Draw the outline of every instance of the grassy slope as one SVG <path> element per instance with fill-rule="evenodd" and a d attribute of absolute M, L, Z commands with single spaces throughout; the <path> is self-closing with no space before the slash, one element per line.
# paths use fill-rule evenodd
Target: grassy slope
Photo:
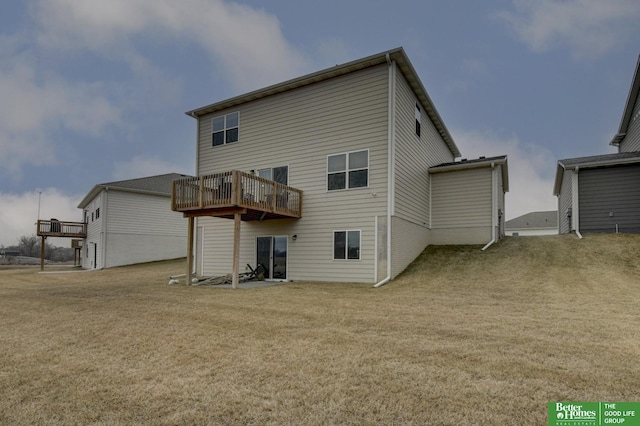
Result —
<path fill-rule="evenodd" d="M 170 262 L 88 273 L 40 275 L 30 270 L 0 271 L 0 423 L 155 424 L 359 424 L 363 423 L 430 424 L 545 424 L 548 401 L 637 401 L 640 378 L 636 373 L 640 350 L 640 291 L 640 236 L 597 236 L 578 241 L 575 236 L 510 238 L 481 253 L 478 247 L 430 247 L 397 279 L 378 290 L 362 284 L 346 285 L 293 283 L 283 286 L 238 291 L 167 286 L 167 276 L 181 271 L 184 265 Z"/>

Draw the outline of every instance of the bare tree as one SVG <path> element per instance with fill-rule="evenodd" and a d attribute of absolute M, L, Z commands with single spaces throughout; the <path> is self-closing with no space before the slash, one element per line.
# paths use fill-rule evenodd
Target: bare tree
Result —
<path fill-rule="evenodd" d="M 37 235 L 31 234 L 33 235 L 26 235 L 19 237 L 18 241 L 19 241 L 18 247 L 23 256 L 36 257 L 38 253 L 37 252 L 40 246 Z"/>

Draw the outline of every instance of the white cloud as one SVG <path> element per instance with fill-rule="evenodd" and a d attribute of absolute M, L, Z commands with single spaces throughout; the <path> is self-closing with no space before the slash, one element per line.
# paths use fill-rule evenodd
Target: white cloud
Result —
<path fill-rule="evenodd" d="M 508 22 L 517 35 L 534 51 L 545 51 L 557 48 L 569 48 L 575 57 L 596 57 L 610 50 L 631 31 L 635 31 L 640 12 L 640 8 L 637 0 L 618 0 L 612 1 L 590 0 L 513 0 L 515 11 L 501 11 L 496 16 Z"/>
<path fill-rule="evenodd" d="M 208 53 L 213 64 L 224 72 L 226 79 L 233 82 L 235 89 L 244 91 L 256 88 L 298 75 L 310 68 L 304 56 L 287 41 L 282 33 L 277 17 L 266 12 L 249 6 L 217 0 L 186 0 L 178 2 L 171 0 L 109 0 L 41 0 L 35 14 L 40 24 L 39 39 L 43 46 L 59 49 L 85 48 L 94 51 L 103 51 L 115 58 L 122 47 L 129 52 L 136 37 L 144 35 L 151 37 L 159 43 L 180 37 L 185 42 L 197 44 Z"/>
<path fill-rule="evenodd" d="M 462 153 L 464 158 L 472 159 L 481 156 L 489 156 L 508 155 L 508 160 L 510 189 L 506 196 L 506 220 L 534 211 L 557 210 L 557 199 L 552 195 L 557 160 L 549 150 L 538 145 L 523 143 L 515 137 L 505 138 L 490 132 L 481 132 L 457 130 L 452 132 L 454 138 Z"/>
<path fill-rule="evenodd" d="M 40 197 L 40 219 L 56 218 L 65 221 L 82 221 L 82 212 L 77 207 L 81 197 L 65 194 L 53 188 L 41 189 L 20 194 L 0 193 L 0 240 L 0 244 L 6 246 L 17 245 L 19 236 L 36 234 L 36 224 L 38 217 L 38 203 Z M 71 242 L 67 239 L 55 239 L 49 242 L 59 246 L 68 246 Z"/>
<path fill-rule="evenodd" d="M 114 164 L 113 175 L 114 180 L 125 180 L 135 178 L 171 173 L 182 173 L 183 168 L 179 165 L 170 163 L 154 157 L 147 157 L 137 156 L 125 162 L 118 162 Z"/>
<path fill-rule="evenodd" d="M 71 84 L 51 76 L 44 78 L 39 72 L 35 61 L 25 55 L 15 54 L 14 50 L 6 45 L 0 47 L 0 91 L 2 98 L 0 105 L 0 170 L 15 179 L 19 179 L 23 164 L 38 165 L 53 164 L 58 160 L 51 135 L 55 131 L 64 129 L 91 135 L 98 135 L 106 126 L 120 121 L 119 112 L 102 94 L 103 88 L 97 84 Z"/>

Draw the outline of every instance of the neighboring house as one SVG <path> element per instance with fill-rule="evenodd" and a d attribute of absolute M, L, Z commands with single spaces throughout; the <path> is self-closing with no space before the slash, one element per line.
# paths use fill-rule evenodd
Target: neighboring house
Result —
<path fill-rule="evenodd" d="M 403 49 L 398 48 L 186 112 L 197 120 L 197 176 L 174 182 L 173 209 L 189 217 L 189 247 L 195 246 L 194 264 L 187 267 L 199 275 L 214 276 L 233 272 L 236 284 L 239 267 L 264 265 L 266 279 L 383 283 L 401 273 L 429 244 L 486 244 L 498 238 L 504 209 L 503 190 L 508 187 L 506 156 L 480 160 L 477 164 L 454 162 L 461 154 Z M 485 216 L 470 218 L 465 231 L 466 208 L 452 209 L 443 204 L 452 193 L 470 198 L 455 201 Z M 476 174 L 480 175 L 478 198 L 466 187 Z"/>
<path fill-rule="evenodd" d="M 541 211 L 539 212 L 531 212 L 507 221 L 505 225 L 506 229 L 506 235 L 511 236 L 553 235 L 558 235 L 558 211 Z"/>
<path fill-rule="evenodd" d="M 580 233 L 640 233 L 640 57 L 639 57 L 618 132 L 609 144 L 618 147 L 618 153 L 612 154 L 565 159 L 558 162 L 553 194 L 558 197 L 559 221 L 559 230 L 561 234 L 572 232 Z"/>
<path fill-rule="evenodd" d="M 161 175 L 106 183 L 95 185 L 77 207 L 84 210 L 83 215 L 86 226 L 86 238 L 82 240 L 81 259 L 81 266 L 88 269 L 112 267 L 145 262 L 186 257 L 186 243 L 187 221 L 180 215 L 170 210 L 172 181 L 185 176 L 175 173 Z"/>

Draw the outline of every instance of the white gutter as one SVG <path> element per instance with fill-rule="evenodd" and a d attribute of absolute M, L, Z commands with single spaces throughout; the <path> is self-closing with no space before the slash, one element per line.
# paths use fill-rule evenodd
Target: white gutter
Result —
<path fill-rule="evenodd" d="M 375 284 L 374 288 L 380 287 L 390 281 L 392 272 L 391 269 L 391 239 L 392 233 L 391 228 L 391 220 L 393 212 L 394 197 L 395 147 L 395 89 L 396 63 L 390 59 L 389 53 L 386 57 L 389 68 L 388 83 L 389 87 L 388 108 L 388 168 L 387 209 L 387 233 L 386 237 L 387 271 L 387 276 L 382 280 Z"/>
<path fill-rule="evenodd" d="M 498 208 L 497 191 L 497 180 L 496 178 L 497 168 L 494 161 L 491 163 L 492 183 L 492 228 L 491 226 L 492 237 L 491 241 L 484 246 L 480 251 L 484 251 L 496 242 L 496 227 L 498 226 L 497 221 Z"/>

